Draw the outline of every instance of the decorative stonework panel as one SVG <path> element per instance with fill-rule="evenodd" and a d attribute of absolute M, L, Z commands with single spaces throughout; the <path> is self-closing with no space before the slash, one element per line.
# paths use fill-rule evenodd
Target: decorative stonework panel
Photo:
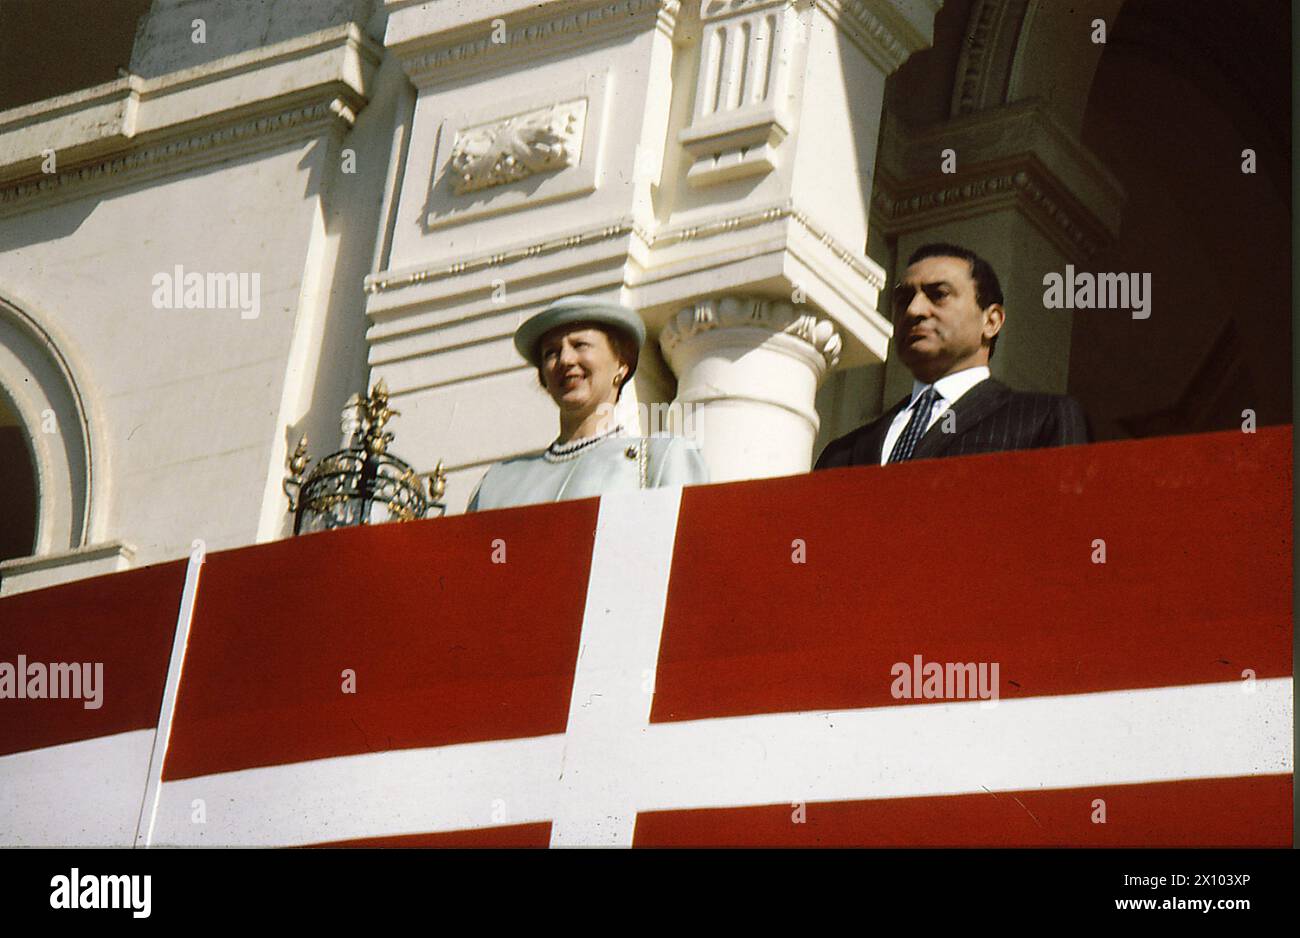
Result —
<path fill-rule="evenodd" d="M 536 174 L 553 171 L 577 164 L 580 159 L 588 101 L 579 99 L 541 108 L 460 131 L 456 135 L 451 154 L 452 186 L 458 195 L 520 180 Z"/>
<path fill-rule="evenodd" d="M 703 56 L 695 114 L 699 117 L 769 102 L 772 96 L 772 71 L 777 64 L 776 53 L 784 19 L 782 3 L 705 3 Z"/>
<path fill-rule="evenodd" d="M 594 192 L 599 182 L 601 147 L 609 73 L 603 70 L 582 80 L 536 91 L 524 97 L 490 103 L 440 117 L 432 163 L 432 173 L 424 215 L 425 232 Z"/>
<path fill-rule="evenodd" d="M 817 310 L 783 301 L 757 297 L 727 295 L 719 298 L 704 298 L 682 309 L 664 325 L 659 338 L 660 346 L 671 364 L 675 359 L 678 347 L 698 334 L 712 330 L 736 327 L 760 328 L 802 339 L 824 358 L 826 369 L 833 368 L 838 362 L 843 343 L 831 320 L 818 317 Z"/>
<path fill-rule="evenodd" d="M 767 0 L 706 0 L 701 15 L 700 63 L 691 125 L 683 130 L 678 139 L 695 159 L 686 176 L 693 186 L 712 185 L 747 176 L 767 173 L 776 167 L 776 149 L 790 130 L 782 105 L 789 76 L 791 49 L 797 31 L 796 15 L 786 3 Z"/>

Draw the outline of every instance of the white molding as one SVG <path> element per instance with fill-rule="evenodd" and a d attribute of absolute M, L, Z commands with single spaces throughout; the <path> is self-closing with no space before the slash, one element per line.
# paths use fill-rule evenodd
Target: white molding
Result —
<path fill-rule="evenodd" d="M 36 556 L 13 558 L 0 562 L 0 570 L 9 573 L 17 572 L 24 573 L 39 570 L 46 570 L 66 565 L 119 559 L 129 562 L 134 558 L 136 547 L 119 539 L 107 542 L 79 547 L 69 550 L 53 552 Z"/>
<path fill-rule="evenodd" d="M 371 294 L 387 293 L 417 284 L 460 275 L 541 255 L 579 248 L 597 242 L 633 234 L 651 251 L 690 241 L 702 240 L 787 219 L 794 221 L 833 255 L 846 269 L 878 290 L 884 287 L 885 274 L 876 262 L 838 242 L 828 231 L 807 213 L 796 208 L 788 201 L 752 209 L 738 214 L 694 222 L 662 226 L 650 232 L 627 217 L 610 220 L 593 226 L 562 233 L 541 241 L 526 241 L 464 255 L 460 259 L 380 272 L 365 278 L 365 290 Z"/>
<path fill-rule="evenodd" d="M 91 577 L 124 571 L 132 567 L 136 551 L 135 546 L 119 539 L 68 550 L 6 560 L 0 563 L 0 595 L 8 595 L 57 585 Z"/>
<path fill-rule="evenodd" d="M 562 232 L 540 241 L 526 241 L 461 256 L 458 260 L 447 260 L 405 268 L 384 271 L 366 278 L 364 284 L 366 292 L 372 294 L 384 293 L 444 278 L 460 276 L 480 270 L 534 257 L 585 247 L 592 244 L 626 236 L 633 231 L 633 222 L 627 217 L 603 222 L 593 226 Z"/>
<path fill-rule="evenodd" d="M 463 4 L 430 4 L 396 9 L 389 17 L 384 45 L 399 56 L 402 68 L 419 89 L 490 70 L 504 70 L 538 57 L 591 46 L 614 37 L 653 28 L 672 36 L 677 21 L 681 0 L 561 0 L 540 4 L 533 0 L 475 0 L 473 19 L 467 22 Z M 505 42 L 493 42 L 493 20 L 504 21 Z"/>
<path fill-rule="evenodd" d="M 349 128 L 368 99 L 369 84 L 384 52 L 353 24 L 349 23 L 149 80 L 133 75 L 99 86 L 0 113 L 0 213 L 8 212 L 31 196 L 63 193 L 75 183 L 78 195 L 121 184 L 120 173 L 170 172 L 252 151 L 282 140 Z M 54 149 L 58 173 L 41 173 L 42 153 Z"/>
<path fill-rule="evenodd" d="M 439 327 L 450 304 L 468 302 L 491 291 L 490 279 L 496 276 L 531 285 L 529 293 L 550 283 L 560 296 L 575 276 L 589 282 L 599 268 L 600 286 L 585 282 L 584 291 L 625 287 L 624 301 L 641 310 L 651 329 L 683 304 L 719 292 L 718 284 L 733 284 L 736 291 L 788 296 L 793 284 L 804 289 L 809 306 L 820 308 L 835 321 L 846 341 L 839 365 L 846 368 L 883 359 L 892 327 L 875 309 L 886 275 L 876 262 L 839 242 L 815 219 L 787 201 L 728 216 L 666 226 L 648 232 L 628 217 L 610 219 L 594 226 L 560 232 L 543 241 L 522 241 L 440 262 L 381 272 L 366 278 L 366 313 L 373 324 L 368 334 L 372 366 L 385 356 L 376 356 L 376 345 L 408 333 Z M 478 336 L 480 342 L 507 335 L 504 319 L 496 329 Z M 707 251 L 694 246 L 708 240 Z"/>
<path fill-rule="evenodd" d="M 1117 237 L 1126 195 L 1121 184 L 1097 157 L 1081 144 L 1051 112 L 1033 100 L 965 114 L 931 127 L 913 130 L 888 117 L 884 129 L 872 206 L 872 218 L 890 234 L 942 224 L 948 219 L 983 214 L 1011 204 L 1020 206 L 1066 253 L 1087 258 Z M 938 155 L 947 147 L 958 153 L 958 171 L 947 175 L 938 170 Z"/>
<path fill-rule="evenodd" d="M 887 75 L 899 68 L 913 53 L 929 46 L 933 39 L 933 20 L 943 0 L 924 0 L 908 5 L 910 12 L 901 5 L 880 0 L 812 0 L 818 10 L 830 20 L 869 59 Z"/>
<path fill-rule="evenodd" d="M 27 208 L 29 197 L 39 195 L 78 197 L 125 185 L 127 176 L 133 183 L 173 173 L 326 132 L 339 120 L 346 122 L 352 111 L 340 97 L 270 115 L 243 120 L 187 136 L 181 135 L 110 158 L 82 165 L 78 168 L 0 189 L 0 217 Z"/>

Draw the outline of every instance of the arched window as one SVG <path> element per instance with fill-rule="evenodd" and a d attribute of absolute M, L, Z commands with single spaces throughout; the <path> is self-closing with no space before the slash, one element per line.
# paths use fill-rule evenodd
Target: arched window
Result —
<path fill-rule="evenodd" d="M 37 487 L 33 455 L 29 442 L 30 430 L 23 425 L 4 391 L 0 387 L 0 520 L 0 560 L 31 555 L 34 551 L 37 525 Z"/>
<path fill-rule="evenodd" d="M 97 516 L 92 513 L 93 471 L 102 448 L 94 444 L 84 393 L 76 379 L 66 343 L 58 340 L 28 307 L 0 290 L 0 465 L 0 529 L 0 558 L 58 553 L 85 546 L 92 535 Z"/>

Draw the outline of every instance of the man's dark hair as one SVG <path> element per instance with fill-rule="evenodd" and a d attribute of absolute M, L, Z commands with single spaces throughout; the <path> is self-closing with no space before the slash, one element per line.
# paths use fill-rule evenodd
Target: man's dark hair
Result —
<path fill-rule="evenodd" d="M 971 266 L 971 277 L 975 285 L 976 293 L 976 301 L 981 311 L 994 304 L 1004 305 L 1004 296 L 997 276 L 991 264 L 970 249 L 949 243 L 928 243 L 917 248 L 908 259 L 908 266 L 930 257 L 950 257 L 966 260 Z M 989 356 L 991 360 L 998 337 L 996 334 L 990 341 Z"/>

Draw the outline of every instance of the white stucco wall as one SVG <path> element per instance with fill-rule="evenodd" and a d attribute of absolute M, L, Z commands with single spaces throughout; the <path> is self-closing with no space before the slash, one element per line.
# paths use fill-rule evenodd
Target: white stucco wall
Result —
<path fill-rule="evenodd" d="M 184 556 L 198 537 L 212 550 L 282 536 L 290 529 L 281 483 L 286 449 L 305 431 L 321 456 L 337 443 L 338 412 L 345 398 L 366 383 L 362 280 L 373 262 L 394 121 L 407 82 L 395 64 L 379 75 L 377 47 L 353 26 L 342 25 L 149 80 L 131 76 L 94 90 L 0 114 L 0 197 L 0 289 L 10 305 L 53 335 L 70 363 L 68 382 L 93 418 L 88 433 L 94 443 L 91 525 L 65 543 L 43 544 L 42 559 L 7 561 L 0 587 L 6 593 L 102 571 L 105 561 L 138 565 Z M 185 274 L 244 276 L 256 303 L 194 308 L 155 308 L 159 274 L 174 278 L 178 265 Z M 58 140 L 56 173 L 23 176 L 46 138 Z M 186 113 L 197 102 L 211 110 Z"/>
<path fill-rule="evenodd" d="M 883 272 L 863 254 L 866 204 L 884 76 L 926 41 L 935 4 L 798 8 L 768 1 L 732 8 L 640 0 L 608 4 L 511 0 L 430 4 L 336 0 L 315 6 L 310 23 L 285 18 L 283 1 L 158 0 L 141 24 L 129 72 L 115 82 L 0 114 L 0 294 L 62 338 L 91 426 L 94 471 L 89 528 L 31 561 L 8 561 L 0 573 L 0 591 L 21 590 L 98 571 L 183 557 L 197 537 L 213 550 L 286 536 L 291 528 L 282 489 L 285 456 L 304 432 L 315 459 L 337 447 L 339 411 L 346 397 L 385 377 L 398 410 L 394 451 L 423 473 L 443 458 L 452 472 L 446 500 L 458 512 L 489 463 L 543 446 L 555 434 L 555 411 L 510 338 L 523 317 L 566 292 L 599 293 L 642 310 L 652 330 L 627 406 L 670 402 L 679 383 L 658 349 L 658 332 L 688 304 L 735 294 L 783 298 L 799 283 L 814 315 L 833 319 L 853 368 L 878 363 L 887 333 L 872 308 Z M 586 108 L 581 155 L 568 168 L 448 200 L 446 163 L 457 132 L 580 99 Z M 155 277 L 179 266 L 187 273 L 259 276 L 259 313 L 246 319 L 238 309 L 154 309 Z M 736 49 L 771 76 L 769 96 L 732 62 L 717 77 L 701 72 L 702 34 L 724 22 L 747 37 Z M 838 381 L 829 393 L 840 425 L 859 384 Z M 699 110 L 700 89 L 716 81 L 728 107 Z M 798 382 L 797 406 L 812 410 L 812 370 Z M 211 44 L 195 47 L 189 23 L 206 16 Z M 751 159 L 756 146 L 769 162 L 731 174 L 727 161 Z M 503 48 L 486 42 L 498 14 L 510 38 Z M 45 147 L 58 151 L 59 170 L 42 172 Z M 764 16 L 784 30 L 777 38 L 762 32 Z M 802 343 L 777 322 L 775 340 Z"/>

